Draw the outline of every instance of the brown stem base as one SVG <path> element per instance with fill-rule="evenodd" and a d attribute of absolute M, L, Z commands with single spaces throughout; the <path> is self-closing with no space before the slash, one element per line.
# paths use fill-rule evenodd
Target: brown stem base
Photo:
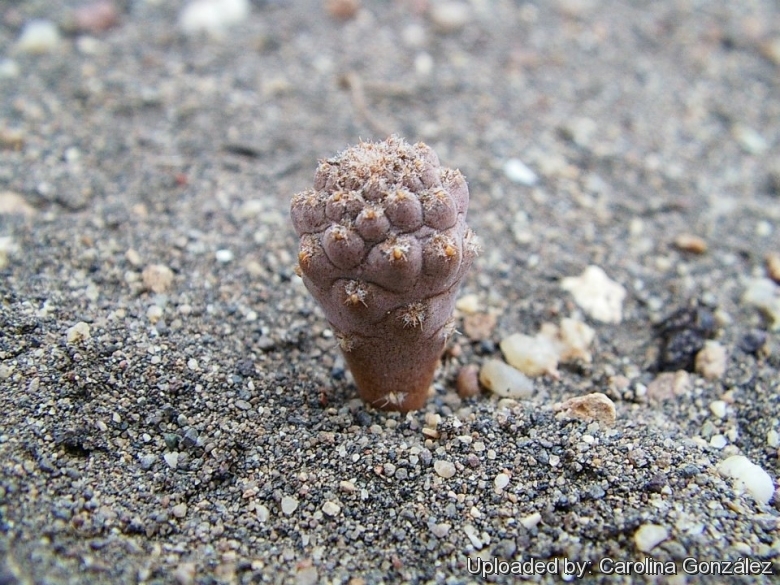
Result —
<path fill-rule="evenodd" d="M 427 401 L 429 388 L 433 380 L 434 374 L 445 345 L 445 340 L 439 331 L 432 338 L 405 344 L 387 339 L 372 338 L 359 343 L 349 351 L 343 352 L 356 384 L 361 398 L 367 403 L 380 410 L 406 412 L 422 408 Z"/>

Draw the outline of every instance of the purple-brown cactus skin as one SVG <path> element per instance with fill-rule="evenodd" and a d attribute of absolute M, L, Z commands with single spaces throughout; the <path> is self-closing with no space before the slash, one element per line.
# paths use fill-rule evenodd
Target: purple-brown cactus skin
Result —
<path fill-rule="evenodd" d="M 380 142 L 363 142 L 318 165 L 313 188 L 299 193 L 292 198 L 291 215 L 293 226 L 300 239 L 297 272 L 322 309 L 335 332 L 362 399 L 377 409 L 404 411 L 422 409 L 448 337 L 454 332 L 452 315 L 458 289 L 478 250 L 477 239 L 465 223 L 470 193 L 460 171 L 440 167 L 437 155 L 424 143 L 411 145 L 395 135 Z"/>

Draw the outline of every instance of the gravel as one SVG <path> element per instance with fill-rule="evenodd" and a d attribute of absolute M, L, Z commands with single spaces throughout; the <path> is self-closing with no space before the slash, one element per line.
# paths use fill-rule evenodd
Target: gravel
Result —
<path fill-rule="evenodd" d="M 201 3 L 201 10 L 227 9 L 216 30 L 183 19 L 190 2 L 115 2 L 116 22 L 84 33 L 64 26 L 87 0 L 25 0 L 0 7 L 0 410 L 0 581 L 7 583 L 469 583 L 469 560 L 590 560 L 593 580 L 608 581 L 599 560 L 682 562 L 750 558 L 768 561 L 780 572 L 777 481 L 780 420 L 776 254 L 780 251 L 777 150 L 780 141 L 776 3 L 767 0 L 744 3 L 716 0 L 694 8 L 686 1 L 447 2 L 432 12 L 424 2 L 362 2 L 347 19 L 330 17 L 322 1 Z M 380 413 L 360 403 L 328 324 L 293 271 L 297 243 L 287 216 L 291 196 L 310 185 L 318 162 L 363 139 L 382 140 L 389 132 L 431 144 L 444 165 L 463 171 L 472 195 L 468 221 L 482 240 L 482 250 L 466 280 L 456 330 L 463 331 L 464 313 L 496 316 L 472 336 L 454 335 L 423 411 L 403 415 Z M 534 393 L 507 397 L 475 392 L 472 366 L 468 391 L 458 395 L 455 381 L 462 368 L 501 359 L 500 340 L 574 318 L 595 331 L 588 355 L 534 379 Z M 614 424 L 556 414 L 555 405 L 598 392 L 614 405 Z M 690 340 L 695 322 L 657 328 L 681 307 L 711 314 L 711 326 Z M 708 378 L 695 370 L 695 354 L 711 340 L 720 348 Z M 533 171 L 535 180 L 505 171 L 514 158 Z M 18 44 L 40 22 L 51 23 L 32 45 Z M 694 234 L 707 246 L 675 243 L 679 234 Z M 733 582 L 772 583 L 772 576 L 734 577 Z M 589 265 L 608 276 L 584 283 Z M 560 575 L 544 574 L 537 582 L 560 583 Z"/>

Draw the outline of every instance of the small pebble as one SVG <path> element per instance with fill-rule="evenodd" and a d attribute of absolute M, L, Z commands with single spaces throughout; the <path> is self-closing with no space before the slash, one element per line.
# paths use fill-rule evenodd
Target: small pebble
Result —
<path fill-rule="evenodd" d="M 727 356 L 725 348 L 716 341 L 707 340 L 703 349 L 698 352 L 695 359 L 695 371 L 708 380 L 713 380 L 720 379 L 725 373 L 727 366 Z"/>
<path fill-rule="evenodd" d="M 451 525 L 447 523 L 440 523 L 436 524 L 433 524 L 428 527 L 434 535 L 438 538 L 442 538 L 446 537 L 449 532 L 451 528 Z"/>
<path fill-rule="evenodd" d="M 490 359 L 483 364 L 479 374 L 479 381 L 484 387 L 499 396 L 505 398 L 521 399 L 530 397 L 533 393 L 534 387 L 533 381 L 524 374 L 511 366 L 497 359 Z"/>
<path fill-rule="evenodd" d="M 264 505 L 256 506 L 255 511 L 258 521 L 263 522 L 267 522 L 270 517 L 270 512 L 268 508 Z"/>
<path fill-rule="evenodd" d="M 112 1 L 106 0 L 99 0 L 79 7 L 75 12 L 73 18 L 73 26 L 76 32 L 84 32 L 94 34 L 103 32 L 117 25 L 119 21 L 119 11 L 116 5 Z"/>
<path fill-rule="evenodd" d="M 330 517 L 334 517 L 338 515 L 341 511 L 341 507 L 336 503 L 331 501 L 327 501 L 323 504 L 322 509 L 323 513 Z"/>
<path fill-rule="evenodd" d="M 56 49 L 60 41 L 60 34 L 55 24 L 51 21 L 39 19 L 41 20 L 30 20 L 24 26 L 16 43 L 16 49 L 24 53 L 35 54 L 42 54 L 52 52 Z"/>
<path fill-rule="evenodd" d="M 770 501 L 774 493 L 774 485 L 770 476 L 764 469 L 750 461 L 747 457 L 740 455 L 734 455 L 726 459 L 719 464 L 717 468 L 719 473 L 724 477 L 730 478 L 735 480 L 738 488 L 746 491 L 758 502 L 766 504 Z"/>
<path fill-rule="evenodd" d="M 595 330 L 580 320 L 571 318 L 563 318 L 559 328 L 555 330 L 557 341 L 559 341 L 559 361 L 565 363 L 577 360 L 587 363 L 592 362 L 592 357 L 589 349 L 595 338 L 596 333 Z M 544 333 L 544 327 L 541 332 Z"/>
<path fill-rule="evenodd" d="M 36 209 L 28 203 L 22 195 L 11 191 L 0 192 L 0 216 L 5 215 L 20 215 L 30 217 L 36 214 Z M 2 135 L 0 137 L 0 142 L 5 142 Z M 5 139 L 10 139 L 7 135 Z"/>
<path fill-rule="evenodd" d="M 577 305 L 581 307 L 592 318 L 605 323 L 620 323 L 622 319 L 622 304 L 626 294 L 625 287 L 610 279 L 600 267 L 591 265 L 578 277 L 565 277 L 561 283 L 561 288 L 571 293 Z"/>
<path fill-rule="evenodd" d="M 496 475 L 494 480 L 494 484 L 497 489 L 502 489 L 506 488 L 510 481 L 510 477 L 504 473 L 500 473 Z"/>
<path fill-rule="evenodd" d="M 339 20 L 348 20 L 355 17 L 361 6 L 361 0 L 326 0 L 325 5 L 326 12 L 332 17 Z"/>
<path fill-rule="evenodd" d="M 145 454 L 141 455 L 139 460 L 141 468 L 144 470 L 149 470 L 154 464 L 157 460 L 157 456 L 153 454 Z"/>
<path fill-rule="evenodd" d="M 692 387 L 689 374 L 683 370 L 679 370 L 675 372 L 668 372 L 660 373 L 647 387 L 646 394 L 649 399 L 661 401 L 669 399 L 676 396 L 682 396 L 688 394 Z"/>
<path fill-rule="evenodd" d="M 773 280 L 766 278 L 755 278 L 748 281 L 742 297 L 743 304 L 759 308 L 770 320 L 770 326 L 773 331 L 780 329 L 780 287 Z"/>
<path fill-rule="evenodd" d="M 520 524 L 529 530 L 535 527 L 542 521 L 542 515 L 538 512 L 534 512 L 524 517 L 519 520 Z"/>
<path fill-rule="evenodd" d="M 159 294 L 165 292 L 170 288 L 174 278 L 173 271 L 167 266 L 159 264 L 152 264 L 143 269 L 142 276 L 142 281 L 145 289 Z M 134 261 L 135 257 L 129 249 L 130 257 L 127 258 L 132 263 L 131 257 Z"/>
<path fill-rule="evenodd" d="M 710 403 L 710 410 L 717 418 L 722 419 L 725 417 L 727 409 L 727 405 L 725 401 L 721 400 L 716 400 Z"/>
<path fill-rule="evenodd" d="M 190 35 L 195 35 L 201 33 L 207 33 L 213 36 L 221 36 L 231 27 L 241 23 L 247 19 L 250 13 L 250 0 L 193 0 L 184 7 L 179 16 L 179 25 L 183 32 Z"/>
<path fill-rule="evenodd" d="M 676 237 L 674 241 L 675 246 L 680 250 L 697 254 L 704 254 L 707 250 L 707 242 L 701 237 L 685 233 L 687 234 L 681 234 Z"/>
<path fill-rule="evenodd" d="M 766 267 L 768 276 L 776 283 L 780 284 L 780 253 L 771 252 L 766 257 Z"/>
<path fill-rule="evenodd" d="M 161 320 L 163 316 L 163 308 L 157 305 L 151 305 L 147 310 L 147 317 L 150 323 L 154 324 Z"/>
<path fill-rule="evenodd" d="M 713 448 L 718 449 L 722 449 L 728 444 L 728 440 L 725 436 L 720 434 L 717 434 L 712 436 L 710 440 L 710 444 Z"/>
<path fill-rule="evenodd" d="M 182 502 L 174 506 L 171 511 L 174 517 L 179 518 L 184 518 L 187 513 L 187 504 Z"/>
<path fill-rule="evenodd" d="M 228 249 L 221 249 L 216 252 L 215 256 L 217 261 L 223 264 L 231 262 L 234 258 L 234 255 L 232 251 Z"/>
<path fill-rule="evenodd" d="M 542 334 L 534 337 L 518 333 L 509 336 L 500 342 L 500 347 L 507 362 L 519 371 L 528 376 L 535 377 L 547 374 L 554 377 L 558 375 L 557 369 L 559 354 L 558 349 L 552 340 Z"/>
<path fill-rule="evenodd" d="M 480 392 L 478 375 L 479 371 L 479 367 L 473 363 L 460 368 L 456 380 L 456 386 L 458 394 L 463 399 L 473 397 L 479 395 Z"/>
<path fill-rule="evenodd" d="M 142 263 L 142 259 L 139 253 L 135 249 L 131 248 L 126 251 L 125 256 L 126 260 L 134 267 L 140 267 L 141 263 Z"/>
<path fill-rule="evenodd" d="M 561 133 L 563 136 L 582 148 L 588 148 L 598 128 L 597 122 L 590 118 L 586 117 L 578 117 L 566 122 L 561 129 Z"/>
<path fill-rule="evenodd" d="M 281 500 L 281 509 L 284 514 L 288 516 L 294 513 L 297 508 L 299 504 L 298 500 L 296 498 L 288 496 L 283 496 Z"/>
<path fill-rule="evenodd" d="M 648 523 L 641 526 L 634 534 L 634 541 L 638 550 L 645 553 L 649 553 L 659 544 L 669 537 L 669 533 L 667 529 L 661 525 Z"/>
<path fill-rule="evenodd" d="M 90 326 L 84 322 L 78 322 L 67 330 L 66 338 L 68 344 L 75 345 L 91 338 Z"/>
<path fill-rule="evenodd" d="M 565 415 L 587 421 L 596 421 L 609 425 L 614 425 L 616 418 L 616 411 L 615 406 L 612 400 L 604 394 L 596 392 L 582 396 L 571 398 L 562 403 L 555 405 L 554 410 L 563 412 Z"/>
<path fill-rule="evenodd" d="M 179 452 L 168 452 L 163 455 L 163 458 L 168 466 L 172 469 L 176 469 L 178 465 L 179 456 Z"/>
<path fill-rule="evenodd" d="M 760 220 L 756 222 L 755 230 L 755 234 L 760 237 L 763 238 L 770 236 L 773 232 L 774 228 L 772 223 L 766 220 Z"/>
<path fill-rule="evenodd" d="M 769 447 L 773 448 L 777 448 L 780 444 L 780 434 L 774 429 L 767 432 L 767 436 L 766 440 Z"/>
<path fill-rule="evenodd" d="M 538 181 L 538 175 L 520 160 L 515 158 L 511 158 L 506 161 L 503 167 L 504 172 L 508 179 L 512 182 L 526 186 L 534 186 Z"/>
<path fill-rule="evenodd" d="M 477 532 L 476 528 L 473 525 L 467 524 L 463 526 L 463 530 L 466 535 L 474 548 L 474 549 L 478 550 L 482 549 L 484 545 Z"/>
<path fill-rule="evenodd" d="M 471 9 L 466 2 L 445 0 L 445 1 L 434 3 L 430 10 L 430 17 L 435 27 L 439 32 L 448 33 L 455 32 L 465 27 L 471 21 Z"/>
<path fill-rule="evenodd" d="M 441 477 L 445 479 L 451 478 L 455 475 L 456 471 L 455 465 L 451 462 L 443 460 L 438 460 L 434 462 L 434 469 L 437 474 Z"/>
<path fill-rule="evenodd" d="M 481 304 L 478 295 L 474 294 L 468 294 L 456 300 L 456 309 L 468 315 L 477 313 L 481 308 Z"/>

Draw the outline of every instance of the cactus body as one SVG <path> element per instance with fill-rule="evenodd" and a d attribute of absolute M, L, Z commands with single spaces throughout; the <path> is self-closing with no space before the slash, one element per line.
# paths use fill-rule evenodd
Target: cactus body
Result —
<path fill-rule="evenodd" d="M 422 408 L 448 336 L 453 332 L 452 314 L 458 288 L 478 249 L 476 238 L 465 223 L 469 198 L 467 185 L 460 171 L 440 167 L 437 155 L 424 143 L 412 145 L 393 135 L 383 142 L 363 142 L 319 164 L 313 188 L 293 196 L 291 208 L 292 223 L 300 239 L 298 256 L 299 272 L 308 290 L 316 298 L 339 339 L 341 347 L 362 399 L 379 409 L 407 411 Z"/>

